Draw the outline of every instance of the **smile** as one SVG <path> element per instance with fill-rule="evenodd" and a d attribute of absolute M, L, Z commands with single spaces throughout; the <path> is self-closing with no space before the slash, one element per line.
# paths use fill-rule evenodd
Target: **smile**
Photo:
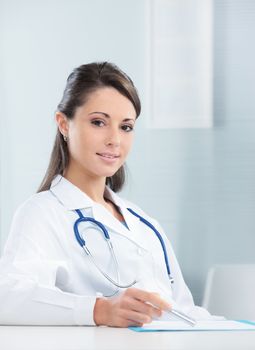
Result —
<path fill-rule="evenodd" d="M 120 155 L 109 153 L 97 153 L 97 154 L 100 158 L 105 164 L 115 164 L 118 160 L 120 157 Z"/>
<path fill-rule="evenodd" d="M 102 157 L 110 159 L 114 159 L 119 158 L 119 155 L 112 154 L 108 153 L 98 153 L 96 154 Z"/>

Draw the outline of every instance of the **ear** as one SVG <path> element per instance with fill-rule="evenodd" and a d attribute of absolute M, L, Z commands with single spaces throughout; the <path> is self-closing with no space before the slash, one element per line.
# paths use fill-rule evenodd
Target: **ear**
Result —
<path fill-rule="evenodd" d="M 55 115 L 55 119 L 59 130 L 62 135 L 67 137 L 68 136 L 69 124 L 68 117 L 67 119 L 66 115 L 61 112 L 57 111 Z"/>

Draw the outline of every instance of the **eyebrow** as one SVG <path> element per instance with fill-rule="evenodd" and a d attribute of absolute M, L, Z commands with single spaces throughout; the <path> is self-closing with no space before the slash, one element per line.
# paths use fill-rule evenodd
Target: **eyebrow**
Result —
<path fill-rule="evenodd" d="M 97 111 L 89 113 L 89 115 L 94 114 L 101 114 L 105 116 L 107 118 L 111 118 L 109 114 L 108 114 L 104 112 Z M 131 121 L 135 122 L 135 119 L 131 118 L 126 118 L 122 120 L 126 122 L 127 121 Z"/>

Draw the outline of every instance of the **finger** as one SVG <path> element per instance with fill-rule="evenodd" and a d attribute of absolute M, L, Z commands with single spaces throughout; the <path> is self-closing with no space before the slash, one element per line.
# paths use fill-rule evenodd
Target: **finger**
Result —
<path fill-rule="evenodd" d="M 130 310 L 127 310 L 123 311 L 122 315 L 121 315 L 123 319 L 130 320 L 137 323 L 142 323 L 142 324 L 146 323 L 150 323 L 152 320 L 152 318 L 148 315 L 136 311 Z"/>
<path fill-rule="evenodd" d="M 113 323 L 109 325 L 112 327 L 126 328 L 129 327 L 142 327 L 143 325 L 143 323 L 134 321 L 135 320 L 123 319 L 121 318 L 117 320 Z"/>
<path fill-rule="evenodd" d="M 143 323 L 136 322 L 132 320 L 128 320 L 128 324 L 127 327 L 142 327 L 143 325 Z"/>
<path fill-rule="evenodd" d="M 149 303 L 158 308 L 162 310 L 170 310 L 171 308 L 171 304 L 170 304 L 165 300 L 160 297 L 157 293 L 149 292 L 140 289 L 134 288 L 130 288 L 128 291 L 133 297 L 146 303 Z"/>
<path fill-rule="evenodd" d="M 152 305 L 136 299 L 130 299 L 132 300 L 129 307 L 134 311 L 136 311 L 147 315 L 151 317 L 159 317 L 162 315 L 162 311 L 159 308 L 155 307 Z"/>
<path fill-rule="evenodd" d="M 162 310 L 171 310 L 172 307 L 170 303 L 158 295 L 154 294 L 155 293 L 150 293 L 148 297 L 148 301 L 147 302 L 158 308 Z"/>

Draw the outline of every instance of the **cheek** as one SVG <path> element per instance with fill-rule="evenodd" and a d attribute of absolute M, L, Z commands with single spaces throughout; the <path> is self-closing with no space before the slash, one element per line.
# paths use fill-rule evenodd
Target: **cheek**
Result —
<path fill-rule="evenodd" d="M 90 143 L 86 134 L 82 133 L 81 130 L 77 130 L 77 129 L 69 133 L 69 150 L 72 155 L 76 157 L 77 157 L 79 153 L 80 155 L 83 154 L 84 151 L 85 153 Z"/>
<path fill-rule="evenodd" d="M 127 153 L 128 153 L 132 146 L 133 142 L 133 133 L 132 135 L 128 135 L 128 137 L 124 140 L 123 145 L 123 147 Z"/>

